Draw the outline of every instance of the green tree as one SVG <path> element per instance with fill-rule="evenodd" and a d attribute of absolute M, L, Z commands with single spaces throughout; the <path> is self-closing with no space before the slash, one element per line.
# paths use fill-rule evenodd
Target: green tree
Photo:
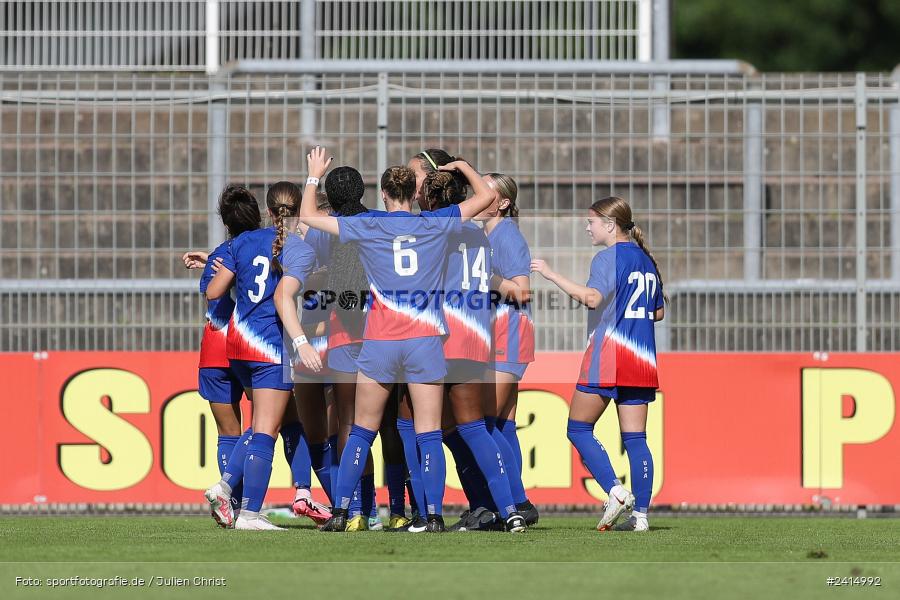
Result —
<path fill-rule="evenodd" d="M 677 58 L 735 58 L 745 60 L 761 70 L 772 71 L 891 71 L 900 61 L 900 0 L 673 0 L 674 47 L 673 56 Z"/>

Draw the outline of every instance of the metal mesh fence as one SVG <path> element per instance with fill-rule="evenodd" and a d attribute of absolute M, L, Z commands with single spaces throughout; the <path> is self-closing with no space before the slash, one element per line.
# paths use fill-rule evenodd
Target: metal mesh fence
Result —
<path fill-rule="evenodd" d="M 445 0 L 439 3 L 414 0 L 298 0 L 256 1 L 232 0 L 171 0 L 155 1 L 59 0 L 35 2 L 13 1 L 0 4 L 0 68 L 44 70 L 59 67 L 88 70 L 198 70 L 240 59 L 411 59 L 587 59 L 650 60 L 650 0 L 503 0 L 495 3 L 482 0 Z M 303 44 L 307 38 L 312 42 L 305 50 Z"/>
<path fill-rule="evenodd" d="M 235 75 L 219 80 L 197 75 L 19 73 L 0 77 L 0 315 L 0 350 L 87 349 L 196 349 L 202 309 L 194 281 L 176 259 L 188 248 L 209 247 L 217 235 L 208 202 L 226 180 L 247 184 L 262 198 L 266 183 L 303 177 L 305 149 L 313 142 L 326 144 L 340 163 L 357 166 L 367 182 L 370 205 L 381 168 L 403 162 L 424 148 L 443 147 L 474 162 L 481 170 L 506 172 L 519 182 L 523 230 L 535 256 L 552 257 L 563 272 L 583 280 L 591 250 L 574 219 L 594 200 L 611 193 L 628 198 L 659 262 L 672 302 L 659 332 L 662 348 L 678 351 L 886 351 L 900 349 L 900 129 L 897 83 L 885 75 L 763 75 L 455 74 Z M 539 349 L 580 350 L 584 343 L 583 322 L 537 313 Z"/>

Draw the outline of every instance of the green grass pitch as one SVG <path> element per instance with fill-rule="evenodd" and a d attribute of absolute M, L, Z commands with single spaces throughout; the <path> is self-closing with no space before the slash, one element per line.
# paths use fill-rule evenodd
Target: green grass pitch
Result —
<path fill-rule="evenodd" d="M 219 530 L 205 517 L 25 517 L 0 519 L 1 595 L 5 598 L 132 598 L 223 598 L 237 594 L 256 600 L 283 598 L 469 598 L 564 599 L 580 597 L 600 598 L 615 593 L 630 598 L 757 598 L 767 595 L 813 598 L 862 594 L 895 597 L 900 591 L 900 519 L 670 517 L 653 519 L 650 533 L 597 533 L 594 518 L 547 517 L 526 533 L 393 534 L 378 532 L 323 534 L 306 521 L 274 519 L 291 531 L 258 533 Z M 118 578 L 129 580 L 129 586 L 68 586 L 51 588 L 49 578 Z M 828 577 L 855 578 L 857 585 L 827 586 Z M 224 577 L 228 587 L 209 586 L 195 577 Z M 880 577 L 879 587 L 858 585 L 868 577 Z M 38 579 L 42 585 L 26 585 L 16 577 Z M 171 578 L 182 578 L 189 583 L 177 587 Z M 144 579 L 143 585 L 134 586 L 134 578 Z"/>

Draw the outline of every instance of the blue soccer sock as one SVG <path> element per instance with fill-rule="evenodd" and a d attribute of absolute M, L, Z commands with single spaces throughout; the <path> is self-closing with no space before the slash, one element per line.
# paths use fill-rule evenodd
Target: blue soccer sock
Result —
<path fill-rule="evenodd" d="M 442 515 L 442 505 L 446 479 L 446 463 L 442 443 L 442 433 L 440 429 L 432 431 L 415 434 L 421 460 L 422 482 L 424 487 L 427 515 Z"/>
<path fill-rule="evenodd" d="M 360 486 L 360 494 L 362 514 L 368 518 L 371 518 L 377 515 L 377 507 L 375 501 L 375 492 L 374 473 L 362 475 Z"/>
<path fill-rule="evenodd" d="M 220 476 L 224 474 L 225 469 L 235 446 L 241 436 L 236 436 L 218 435 L 217 452 L 217 463 L 220 474 Z"/>
<path fill-rule="evenodd" d="M 332 451 L 330 443 L 326 441 L 325 443 L 317 444 L 310 444 L 309 449 L 312 469 L 322 487 L 329 499 L 333 504 L 331 471 Z"/>
<path fill-rule="evenodd" d="M 385 484 L 388 489 L 390 514 L 394 515 L 405 516 L 405 488 L 406 476 L 403 464 L 385 464 L 384 471 Z"/>
<path fill-rule="evenodd" d="M 593 477 L 601 486 L 607 494 L 616 485 L 620 483 L 614 472 L 607 453 L 603 446 L 593 435 L 594 424 L 586 422 L 568 419 L 567 434 L 568 438 L 578 451 L 585 465 Z"/>
<path fill-rule="evenodd" d="M 268 488 L 274 455 L 275 439 L 267 434 L 257 432 L 253 434 L 246 455 L 244 463 L 244 498 L 242 502 L 242 509 L 258 513 L 263 504 Z"/>
<path fill-rule="evenodd" d="M 349 510 L 354 491 L 360 483 L 364 471 L 371 446 L 378 432 L 369 430 L 357 425 L 353 425 L 346 445 L 342 454 L 335 492 L 336 507 Z"/>
<path fill-rule="evenodd" d="M 332 505 L 335 501 L 334 495 L 337 482 L 337 477 L 341 455 L 339 448 L 339 442 L 338 435 L 329 436 L 328 443 L 331 448 L 331 458 L 330 481 L 332 482 L 331 497 Z"/>
<path fill-rule="evenodd" d="M 222 482 L 231 487 L 231 496 L 235 507 L 240 505 L 240 499 L 242 498 L 243 488 L 242 484 L 244 472 L 244 464 L 246 453 L 252 438 L 252 428 L 248 428 L 239 438 L 233 448 L 222 475 Z"/>
<path fill-rule="evenodd" d="M 444 443 L 450 450 L 455 462 L 458 475 L 471 510 L 481 507 L 485 507 L 494 510 L 493 501 L 487 489 L 487 484 L 481 471 L 469 446 L 458 431 L 454 431 L 444 436 Z"/>
<path fill-rule="evenodd" d="M 421 516 L 425 517 L 425 490 L 423 485 L 417 438 L 412 420 L 397 418 L 397 427 L 403 446 L 406 463 L 409 474 L 409 483 L 412 490 L 410 498 Z"/>
<path fill-rule="evenodd" d="M 501 452 L 487 430 L 483 418 L 471 422 L 457 425 L 457 430 L 470 449 L 479 469 L 486 479 L 491 496 L 502 518 L 506 519 L 510 514 L 516 510 Z"/>
<path fill-rule="evenodd" d="M 290 466 L 294 488 L 311 489 L 311 469 L 312 469 L 310 452 L 302 425 L 298 422 L 294 422 L 281 427 L 281 433 L 285 458 Z"/>
<path fill-rule="evenodd" d="M 497 421 L 496 417 L 486 416 L 484 419 L 486 427 L 499 450 L 504 464 L 515 464 L 515 455 L 506 438 L 497 426 Z M 521 477 L 515 468 L 505 469 L 508 482 L 513 499 L 516 504 L 527 502 L 527 497 Z"/>
<path fill-rule="evenodd" d="M 513 470 L 518 473 L 521 478 L 523 461 L 520 442 L 518 438 L 515 420 L 509 420 L 501 418 L 496 418 L 496 427 L 500 430 L 510 447 L 516 460 L 515 466 Z"/>
<path fill-rule="evenodd" d="M 650 503 L 654 473 L 653 459 L 647 443 L 645 432 L 623 432 L 622 438 L 628 457 L 630 465 L 631 488 L 635 498 L 634 510 L 641 513 L 647 513 Z"/>

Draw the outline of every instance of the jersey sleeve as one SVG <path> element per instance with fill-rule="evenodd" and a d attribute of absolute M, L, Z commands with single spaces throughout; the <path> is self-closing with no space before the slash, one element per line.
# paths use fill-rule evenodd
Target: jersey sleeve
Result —
<path fill-rule="evenodd" d="M 615 249 L 606 249 L 597 253 L 591 263 L 590 275 L 586 285 L 591 288 L 596 289 L 605 299 L 609 297 L 614 293 L 616 285 L 616 274 L 615 253 Z"/>
<path fill-rule="evenodd" d="M 501 277 L 505 279 L 511 279 L 518 276 L 530 276 L 530 270 L 531 260 L 530 249 L 522 236 L 510 236 L 499 245 L 498 252 L 498 256 L 495 262 Z"/>
<path fill-rule="evenodd" d="M 303 285 L 315 266 L 316 260 L 316 256 L 314 251 L 310 245 L 305 242 L 297 235 L 292 233 L 287 236 L 282 254 L 281 262 L 284 276 L 292 277 L 296 279 Z"/>
<path fill-rule="evenodd" d="M 336 217 L 338 222 L 339 232 L 339 239 L 341 243 L 345 243 L 365 240 L 371 236 L 374 223 L 372 223 L 372 216 L 368 215 L 356 215 L 352 216 L 342 216 Z"/>
<path fill-rule="evenodd" d="M 420 216 L 426 219 L 428 226 L 445 233 L 458 233 L 462 231 L 462 222 L 461 213 L 458 205 L 453 205 L 433 211 L 423 211 Z"/>
<path fill-rule="evenodd" d="M 227 269 L 233 273 L 237 272 L 234 243 L 238 239 L 236 238 L 225 243 L 221 255 L 222 261 L 222 265 Z"/>
<path fill-rule="evenodd" d="M 230 242 L 226 241 L 218 246 L 209 254 L 206 265 L 205 265 L 200 279 L 199 286 L 200 292 L 205 294 L 209 284 L 215 274 L 212 267 L 216 259 L 223 256 L 230 246 Z"/>

